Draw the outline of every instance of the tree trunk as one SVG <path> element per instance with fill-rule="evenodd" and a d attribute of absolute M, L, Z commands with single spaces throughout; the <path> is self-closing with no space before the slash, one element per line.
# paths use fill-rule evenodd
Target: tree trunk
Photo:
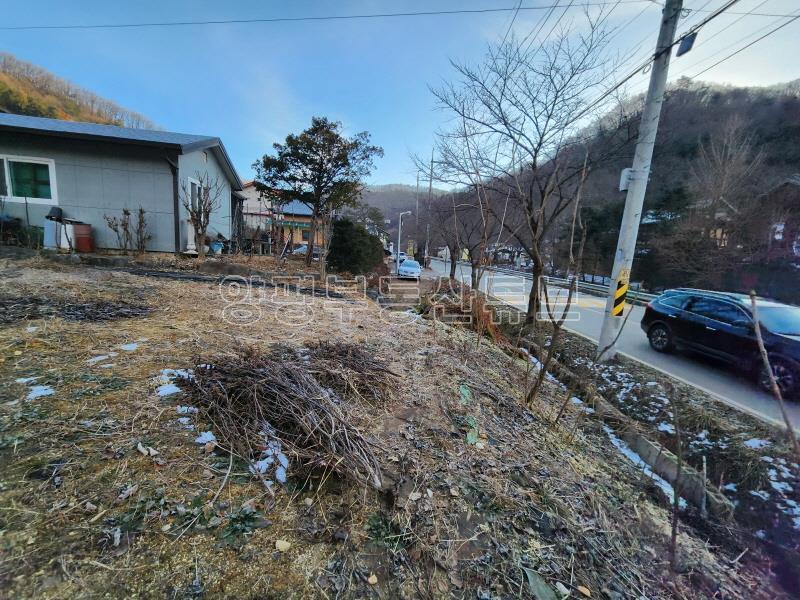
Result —
<path fill-rule="evenodd" d="M 202 261 L 205 257 L 204 245 L 205 237 L 205 232 L 195 229 L 195 244 L 197 252 L 197 257 L 198 261 Z"/>
<path fill-rule="evenodd" d="M 312 213 L 310 227 L 309 236 L 309 240 L 307 246 L 307 251 L 305 261 L 305 266 L 310 266 L 312 261 L 315 239 L 316 235 L 318 215 L 317 215 L 316 211 Z"/>
<path fill-rule="evenodd" d="M 532 269 L 533 280 L 531 290 L 529 294 L 528 304 L 525 322 L 526 325 L 531 324 L 536 320 L 536 316 L 540 313 L 541 303 L 539 284 L 543 273 L 543 268 L 540 262 L 534 261 Z"/>
<path fill-rule="evenodd" d="M 456 249 L 448 247 L 450 255 L 450 272 L 449 277 L 451 281 L 454 281 L 456 277 L 457 262 L 456 261 L 457 251 L 457 247 Z"/>

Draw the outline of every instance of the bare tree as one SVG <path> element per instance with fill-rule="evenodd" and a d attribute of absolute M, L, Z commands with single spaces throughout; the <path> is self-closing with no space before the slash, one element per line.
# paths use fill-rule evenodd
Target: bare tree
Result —
<path fill-rule="evenodd" d="M 451 195 L 442 195 L 432 199 L 430 209 L 430 217 L 434 235 L 434 243 L 441 244 L 446 247 L 450 256 L 450 262 L 449 277 L 452 283 L 455 279 L 458 259 L 461 253 L 458 231 L 458 214 L 453 210 L 454 200 Z"/>
<path fill-rule="evenodd" d="M 546 235 L 575 199 L 581 174 L 585 169 L 586 152 L 579 134 L 593 116 L 604 111 L 612 100 L 595 102 L 593 96 L 607 97 L 604 91 L 608 60 L 604 53 L 609 38 L 602 25 L 607 13 L 596 17 L 586 17 L 587 24 L 582 33 L 563 28 L 552 41 L 543 43 L 536 48 L 525 40 L 512 39 L 489 50 L 483 62 L 477 67 L 453 63 L 459 80 L 434 91 L 440 107 L 455 115 L 471 138 L 480 139 L 480 147 L 492 151 L 479 154 L 482 172 L 491 175 L 491 179 L 481 179 L 481 186 L 496 190 L 498 198 L 509 199 L 508 213 L 503 220 L 503 226 L 533 260 L 532 273 L 535 279 L 528 301 L 527 323 L 535 320 L 540 304 L 540 287 L 537 283 L 544 272 L 546 258 L 543 246 Z"/>
<path fill-rule="evenodd" d="M 220 208 L 223 195 L 225 191 L 225 187 L 218 177 L 213 178 L 207 173 L 196 173 L 196 182 L 183 182 L 181 186 L 181 201 L 188 214 L 188 219 L 192 226 L 198 255 L 198 260 L 202 260 L 205 256 L 204 246 L 207 232 L 210 222 L 211 215 Z"/>
<path fill-rule="evenodd" d="M 765 218 L 779 216 L 765 213 L 753 182 L 764 160 L 763 152 L 754 149 L 752 139 L 740 118 L 734 116 L 724 124 L 720 132 L 707 143 L 700 146 L 698 159 L 691 164 L 693 204 L 689 211 L 676 223 L 671 233 L 659 240 L 658 251 L 666 270 L 678 274 L 687 284 L 718 288 L 723 287 L 726 274 L 745 259 L 754 260 L 765 250 L 769 242 L 766 232 L 773 221 L 765 222 Z"/>
<path fill-rule="evenodd" d="M 138 254 L 145 254 L 147 242 L 151 240 L 152 236 L 150 233 L 145 215 L 146 211 L 140 206 L 137 213 L 137 223 L 134 232 L 134 236 L 135 246 Z"/>
<path fill-rule="evenodd" d="M 103 215 L 107 225 L 116 235 L 119 249 L 128 254 L 132 245 L 132 238 L 130 226 L 131 211 L 126 207 L 122 209 L 122 214 L 119 218 L 115 216 Z"/>
<path fill-rule="evenodd" d="M 698 159 L 690 166 L 695 189 L 699 201 L 699 205 L 713 216 L 717 213 L 724 212 L 734 215 L 739 214 L 742 209 L 742 204 L 750 198 L 752 190 L 751 182 L 764 161 L 764 152 L 753 148 L 753 137 L 746 129 L 745 124 L 741 117 L 735 116 L 726 122 L 720 134 L 714 137 L 706 144 L 700 146 Z"/>

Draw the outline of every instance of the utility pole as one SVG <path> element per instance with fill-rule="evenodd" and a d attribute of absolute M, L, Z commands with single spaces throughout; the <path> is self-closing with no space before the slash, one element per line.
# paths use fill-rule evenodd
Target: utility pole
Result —
<path fill-rule="evenodd" d="M 430 207 L 432 192 L 433 169 L 434 155 L 434 150 L 432 147 L 431 157 L 429 179 L 428 193 L 426 209 L 426 219 L 427 219 L 425 244 L 423 264 L 423 269 L 427 264 L 428 260 L 429 244 L 430 220 Z"/>
<path fill-rule="evenodd" d="M 396 273 L 399 277 L 400 255 L 401 236 L 402 226 L 402 219 L 404 215 L 411 214 L 411 211 L 405 211 L 400 213 L 399 217 L 398 226 L 398 242 L 397 247 L 395 252 L 396 256 Z"/>
<path fill-rule="evenodd" d="M 662 15 L 662 20 L 652 67 L 650 81 L 642 114 L 638 138 L 632 167 L 629 172 L 626 200 L 614 262 L 603 324 L 599 340 L 597 360 L 601 362 L 612 359 L 616 354 L 615 343 L 625 319 L 625 301 L 628 290 L 632 265 L 658 126 L 665 91 L 671 52 L 678 21 L 681 13 L 683 0 L 666 0 Z"/>

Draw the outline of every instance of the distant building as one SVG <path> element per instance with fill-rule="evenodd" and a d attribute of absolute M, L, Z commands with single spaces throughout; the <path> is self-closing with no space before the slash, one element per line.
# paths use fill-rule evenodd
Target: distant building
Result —
<path fill-rule="evenodd" d="M 120 127 L 0 113 L 0 192 L 5 204 L 3 218 L 18 220 L 27 227 L 45 227 L 45 217 L 54 206 L 60 208 L 65 218 L 91 225 L 95 243 L 98 248 L 118 248 L 117 235 L 106 225 L 105 216 L 120 218 L 125 207 L 135 214 L 140 206 L 145 210 L 150 239 L 146 246 L 148 250 L 167 252 L 184 252 L 192 235 L 181 195 L 185 189 L 194 198 L 199 191 L 199 178 L 207 176 L 221 184 L 222 194 L 219 208 L 212 213 L 207 236 L 232 239 L 237 231 L 236 216 L 243 186 L 220 139 L 216 137 Z"/>

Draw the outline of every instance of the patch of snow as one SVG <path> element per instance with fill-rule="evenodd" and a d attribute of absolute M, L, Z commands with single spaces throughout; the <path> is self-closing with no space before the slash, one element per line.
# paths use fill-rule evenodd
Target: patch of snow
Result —
<path fill-rule="evenodd" d="M 167 383 L 169 384 L 164 384 L 158 387 L 156 391 L 158 395 L 162 397 L 178 393 L 181 391 L 179 387 L 172 383 Z"/>
<path fill-rule="evenodd" d="M 591 407 L 587 406 L 583 406 L 585 407 L 581 407 L 581 410 L 587 414 L 593 414 L 595 413 L 595 409 Z"/>
<path fill-rule="evenodd" d="M 281 484 L 285 483 L 287 479 L 287 470 L 289 466 L 289 459 L 282 451 L 281 442 L 275 436 L 275 430 L 270 424 L 265 422 L 260 433 L 264 439 L 264 448 L 261 453 L 259 459 L 249 466 L 250 473 L 268 474 L 274 468 L 274 478 Z"/>
<path fill-rule="evenodd" d="M 99 367 L 97 368 L 111 368 L 117 365 L 115 364 L 117 363 L 105 363 L 97 366 Z"/>
<path fill-rule="evenodd" d="M 176 409 L 177 414 L 194 414 L 198 413 L 198 409 L 195 407 L 178 405 Z"/>
<path fill-rule="evenodd" d="M 209 442 L 215 442 L 216 438 L 212 431 L 204 431 L 195 439 L 195 443 L 200 444 L 205 444 Z"/>
<path fill-rule="evenodd" d="M 43 385 L 36 385 L 31 388 L 26 398 L 28 400 L 33 400 L 41 397 L 53 395 L 55 392 L 53 388 L 49 386 Z"/>
<path fill-rule="evenodd" d="M 573 396 L 570 400 L 572 404 L 576 405 L 580 405 L 584 403 L 583 402 L 580 398 Z"/>
<path fill-rule="evenodd" d="M 658 382 L 652 381 L 648 382 L 645 385 L 652 387 L 655 387 L 659 385 Z"/>
<path fill-rule="evenodd" d="M 757 438 L 753 438 L 745 441 L 744 444 L 745 446 L 752 449 L 760 449 L 770 445 L 772 443 L 767 440 Z"/>
<path fill-rule="evenodd" d="M 40 328 L 36 326 L 28 326 L 25 331 L 28 333 L 32 333 L 38 330 Z"/>
<path fill-rule="evenodd" d="M 766 491 L 761 490 L 755 491 L 756 490 L 752 490 L 749 492 L 752 496 L 760 498 L 765 501 L 769 499 L 769 493 Z"/>
<path fill-rule="evenodd" d="M 738 485 L 735 483 L 726 483 L 722 488 L 722 489 L 727 491 L 736 492 L 738 489 Z"/>
<path fill-rule="evenodd" d="M 98 355 L 87 360 L 87 364 L 92 365 L 97 364 L 95 363 L 101 362 L 118 355 L 118 353 L 114 352 L 110 352 L 102 355 Z"/>
<path fill-rule="evenodd" d="M 27 384 L 36 380 L 40 378 L 38 376 L 36 377 L 31 377 L 19 378 L 15 380 L 16 383 L 21 384 Z"/>
<path fill-rule="evenodd" d="M 192 423 L 192 419 L 189 417 L 179 417 L 177 420 L 179 424 L 183 426 L 186 430 L 192 431 L 194 430 L 194 426 Z"/>
<path fill-rule="evenodd" d="M 255 462 L 250 466 L 250 473 L 258 473 L 265 474 L 269 469 L 272 465 L 274 461 L 271 457 L 268 457 Z"/>
<path fill-rule="evenodd" d="M 763 530 L 759 530 L 754 533 L 755 537 L 756 537 L 763 540 L 764 539 L 766 538 L 766 532 Z"/>
<path fill-rule="evenodd" d="M 675 434 L 675 429 L 673 425 L 669 423 L 665 422 L 660 422 L 657 426 L 657 430 L 663 432 L 669 433 L 671 434 Z"/>
<path fill-rule="evenodd" d="M 643 475 L 651 478 L 656 485 L 663 491 L 670 503 L 674 503 L 674 489 L 668 482 L 654 472 L 646 462 L 621 439 L 617 436 L 609 426 L 603 424 L 603 429 L 614 446 L 627 458 L 635 465 L 642 468 Z M 683 498 L 679 498 L 679 508 L 686 508 L 687 504 Z"/>
<path fill-rule="evenodd" d="M 780 481 L 770 480 L 770 486 L 776 491 L 783 493 L 791 492 L 793 488 L 790 484 Z"/>
<path fill-rule="evenodd" d="M 128 343 L 120 345 L 119 348 L 124 351 L 130 352 L 131 351 L 135 351 L 138 347 L 138 343 L 136 342 L 130 342 L 132 343 Z"/>

